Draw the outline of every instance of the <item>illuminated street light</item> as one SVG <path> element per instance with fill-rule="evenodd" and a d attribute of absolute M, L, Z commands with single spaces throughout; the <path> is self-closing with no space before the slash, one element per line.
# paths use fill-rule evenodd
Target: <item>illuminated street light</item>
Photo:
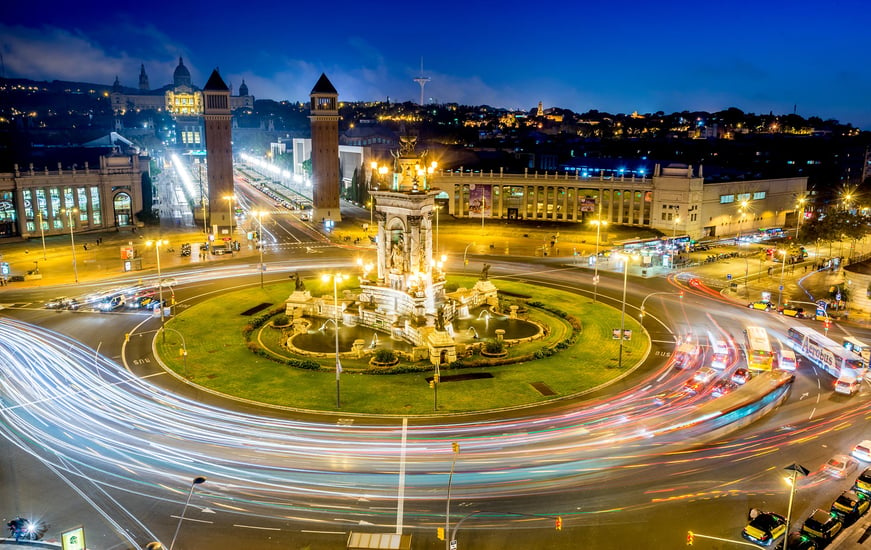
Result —
<path fill-rule="evenodd" d="M 336 407 L 341 408 L 340 391 L 340 375 L 342 371 L 339 354 L 339 336 L 338 313 L 339 312 L 337 296 L 337 284 L 345 280 L 345 275 L 337 273 L 332 275 L 326 274 L 322 276 L 322 281 L 326 283 L 331 279 L 333 283 L 334 307 L 334 316 L 332 320 L 334 325 L 335 333 L 335 349 L 336 365 L 335 369 L 336 385 Z"/>
<path fill-rule="evenodd" d="M 676 229 L 679 222 L 680 224 L 681 218 L 678 216 L 676 216 L 673 221 L 674 221 L 673 227 L 672 246 L 672 258 L 671 262 L 672 264 L 672 268 L 674 268 L 674 258 L 676 251 Z"/>
<path fill-rule="evenodd" d="M 600 199 L 599 206 L 598 219 L 592 221 L 589 223 L 595 224 L 597 228 L 596 235 L 596 245 L 594 265 L 594 275 L 593 279 L 594 289 L 594 304 L 597 300 L 597 288 L 599 280 L 598 269 L 601 226 L 609 224 L 607 221 L 603 221 L 601 217 L 602 204 Z"/>
<path fill-rule="evenodd" d="M 791 486 L 787 515 L 786 519 L 787 533 L 784 539 L 782 550 L 787 550 L 789 530 L 793 502 L 796 489 L 796 479 L 798 474 L 806 476 L 810 473 L 808 469 L 797 463 L 794 463 L 784 469 L 792 472 L 790 478 L 787 479 L 787 483 Z"/>
<path fill-rule="evenodd" d="M 260 259 L 260 264 L 259 268 L 260 274 L 260 284 L 261 290 L 264 286 L 264 273 L 265 269 L 263 259 L 263 232 L 262 217 L 264 213 L 263 211 L 256 211 L 252 214 L 256 215 L 259 223 L 258 244 Z"/>
<path fill-rule="evenodd" d="M 782 249 L 777 252 L 782 256 L 781 260 L 782 264 L 781 269 L 779 289 L 778 300 L 778 309 L 781 305 L 783 290 L 783 282 L 784 272 L 786 263 L 787 249 Z"/>
<path fill-rule="evenodd" d="M 230 237 L 232 237 L 234 224 L 234 218 L 232 213 L 233 203 L 237 199 L 236 195 L 230 195 L 222 197 L 228 201 L 229 228 L 228 233 Z"/>
<path fill-rule="evenodd" d="M 180 529 L 183 519 L 184 519 L 186 510 L 190 502 L 194 489 L 196 485 L 204 483 L 206 481 L 206 477 L 198 476 L 192 480 L 190 490 L 187 499 L 180 516 L 178 524 L 170 545 L 169 550 L 172 550 Z"/>
<path fill-rule="evenodd" d="M 623 292 L 621 310 L 621 321 L 619 337 L 618 369 L 622 368 L 622 363 L 624 343 L 625 319 L 626 301 L 629 265 L 631 257 L 625 254 L 616 254 L 616 256 L 622 258 L 624 261 L 624 265 L 623 269 L 624 273 Z"/>
<path fill-rule="evenodd" d="M 160 256 L 160 246 L 163 245 L 169 244 L 169 240 L 159 240 L 151 241 L 152 240 L 145 242 L 147 247 L 155 246 L 157 262 L 158 288 L 159 296 L 160 320 L 161 326 L 161 330 L 163 333 L 163 340 L 165 343 L 165 331 L 163 331 L 165 322 L 164 315 L 163 288 L 163 283 L 161 271 Z"/>
<path fill-rule="evenodd" d="M 446 536 L 450 531 L 450 509 L 451 495 L 452 481 L 456 460 L 460 452 L 460 447 L 458 442 L 452 442 L 452 460 L 448 484 L 446 508 L 445 531 Z M 446 550 L 450 550 L 451 537 L 445 536 Z"/>
<path fill-rule="evenodd" d="M 74 240 L 74 227 L 73 214 L 79 211 L 77 208 L 63 208 L 60 212 L 66 214 L 70 232 L 72 255 L 72 262 L 74 273 L 74 277 L 75 283 L 78 283 L 76 252 Z"/>
<path fill-rule="evenodd" d="M 798 216 L 796 230 L 796 234 L 795 238 L 797 242 L 799 237 L 799 232 L 804 215 L 805 211 L 804 204 L 808 201 L 806 197 L 803 196 L 798 199 L 796 208 Z"/>
<path fill-rule="evenodd" d="M 469 248 L 470 247 L 475 245 L 475 242 L 471 242 L 465 247 L 463 255 L 463 270 L 464 276 L 466 273 L 466 267 L 468 263 L 467 256 L 467 252 Z"/>

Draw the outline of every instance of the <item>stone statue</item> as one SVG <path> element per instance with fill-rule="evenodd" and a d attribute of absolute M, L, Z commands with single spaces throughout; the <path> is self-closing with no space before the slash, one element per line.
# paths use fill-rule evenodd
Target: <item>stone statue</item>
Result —
<path fill-rule="evenodd" d="M 444 330 L 444 307 L 440 306 L 437 310 L 436 323 L 436 330 Z"/>
<path fill-rule="evenodd" d="M 305 291 L 305 285 L 301 278 L 300 278 L 298 273 L 294 273 L 290 278 L 294 279 L 295 285 L 295 291 Z"/>
<path fill-rule="evenodd" d="M 391 254 L 391 265 L 395 270 L 403 271 L 403 256 L 402 247 L 400 243 L 394 243 Z"/>
<path fill-rule="evenodd" d="M 480 279 L 482 281 L 487 281 L 488 279 L 489 271 L 491 266 L 490 265 L 485 263 L 483 266 Z"/>

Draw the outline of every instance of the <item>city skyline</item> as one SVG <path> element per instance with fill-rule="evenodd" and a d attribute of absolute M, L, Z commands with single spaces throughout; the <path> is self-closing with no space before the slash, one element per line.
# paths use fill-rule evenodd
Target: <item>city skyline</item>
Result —
<path fill-rule="evenodd" d="M 679 0 L 656 6 L 629 0 L 603 6 L 561 5 L 538 8 L 516 2 L 502 3 L 498 11 L 474 4 L 446 4 L 433 11 L 391 1 L 375 12 L 363 4 L 334 2 L 327 13 L 311 13 L 284 5 L 270 6 L 270 10 L 237 10 L 220 3 L 194 2 L 176 17 L 166 17 L 164 10 L 144 10 L 135 14 L 41 0 L 10 6 L 0 18 L 4 76 L 44 80 L 67 80 L 111 84 L 117 75 L 122 85 L 137 88 L 140 64 L 144 64 L 153 90 L 170 83 L 180 55 L 190 70 L 194 84 L 200 88 L 216 66 L 235 92 L 244 79 L 252 95 L 260 99 L 304 101 L 322 71 L 335 83 L 341 101 L 419 101 L 420 62 L 423 57 L 427 101 L 530 110 L 539 103 L 583 112 L 594 109 L 613 113 L 701 111 L 716 112 L 733 106 L 746 112 L 817 116 L 871 130 L 871 77 L 862 71 L 863 4 L 853 0 L 826 8 L 810 2 L 736 2 L 729 9 Z"/>

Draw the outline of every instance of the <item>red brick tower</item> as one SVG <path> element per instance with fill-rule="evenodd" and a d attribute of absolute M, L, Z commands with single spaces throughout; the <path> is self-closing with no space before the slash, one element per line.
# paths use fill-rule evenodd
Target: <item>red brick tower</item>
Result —
<path fill-rule="evenodd" d="M 310 116 L 312 141 L 313 213 L 312 220 L 317 223 L 336 222 L 341 221 L 339 198 L 340 187 L 339 174 L 338 130 L 339 117 L 337 103 L 338 93 L 324 73 L 311 91 L 311 112 Z"/>
<path fill-rule="evenodd" d="M 230 91 L 216 69 L 212 73 L 203 89 L 203 103 L 208 175 L 209 218 L 212 231 L 218 237 L 232 237 L 234 224 L 233 201 L 234 191 L 233 166 L 231 136 L 231 113 L 229 103 Z"/>

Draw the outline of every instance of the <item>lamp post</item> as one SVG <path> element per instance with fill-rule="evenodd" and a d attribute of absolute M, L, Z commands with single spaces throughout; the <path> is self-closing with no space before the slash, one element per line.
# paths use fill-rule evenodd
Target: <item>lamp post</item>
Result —
<path fill-rule="evenodd" d="M 786 520 L 786 525 L 787 529 L 783 544 L 783 550 L 787 550 L 789 530 L 790 528 L 792 506 L 796 489 L 796 480 L 798 473 L 807 476 L 810 471 L 798 463 L 794 463 L 784 469 L 792 472 L 788 482 L 791 487 Z"/>
<path fill-rule="evenodd" d="M 460 449 L 459 443 L 453 441 L 452 446 L 452 459 L 449 477 L 447 493 L 445 529 L 445 535 L 446 550 L 450 550 L 451 537 L 447 536 L 450 532 L 450 506 L 451 498 L 452 480 L 457 456 L 459 455 Z"/>
<path fill-rule="evenodd" d="M 257 243 L 259 250 L 260 263 L 259 267 L 260 275 L 260 284 L 261 290 L 264 286 L 264 274 L 263 249 L 263 230 L 262 217 L 264 213 L 262 210 L 253 212 L 254 215 L 257 216 L 259 224 L 259 231 L 258 236 Z"/>
<path fill-rule="evenodd" d="M 76 253 L 74 239 L 74 228 L 73 213 L 78 212 L 78 208 L 66 208 L 61 210 L 61 212 L 66 214 L 69 228 L 70 230 L 72 257 L 72 262 L 74 273 L 74 279 L 75 283 L 78 283 Z"/>
<path fill-rule="evenodd" d="M 191 499 L 194 489 L 196 485 L 204 483 L 206 481 L 206 477 L 198 476 L 192 480 L 191 486 L 189 492 L 187 499 L 181 514 L 173 537 L 171 541 L 170 548 L 169 550 L 173 549 L 175 541 L 179 533 L 180 528 L 185 515 L 185 513 Z"/>
<path fill-rule="evenodd" d="M 786 261 L 787 251 L 786 249 L 781 249 L 778 253 L 782 256 L 781 261 L 782 264 L 781 269 L 779 289 L 778 300 L 778 309 L 781 305 L 783 290 L 783 280 Z"/>
<path fill-rule="evenodd" d="M 618 256 L 624 259 L 624 276 L 621 312 L 621 321 L 619 339 L 618 365 L 618 369 L 622 368 L 622 363 L 624 343 L 625 318 L 626 300 L 630 255 L 620 254 Z"/>
<path fill-rule="evenodd" d="M 337 284 L 345 279 L 344 275 L 335 272 L 335 274 L 322 276 L 322 282 L 328 282 L 331 278 L 333 283 L 334 307 L 334 316 L 332 320 L 334 325 L 335 333 L 335 346 L 336 366 L 335 370 L 336 384 L 336 407 L 341 408 L 340 391 L 340 374 L 342 371 L 339 354 L 339 337 L 338 314 Z"/>
<path fill-rule="evenodd" d="M 596 245 L 594 267 L 594 275 L 593 279 L 594 289 L 594 304 L 597 300 L 597 287 L 599 280 L 598 270 L 600 241 L 601 225 L 607 225 L 607 223 L 601 219 L 601 214 L 602 208 L 601 201 L 599 201 L 599 206 L 598 219 L 590 223 L 595 223 L 597 228 L 596 235 Z"/>
<path fill-rule="evenodd" d="M 796 234 L 795 238 L 797 242 L 798 241 L 800 226 L 805 213 L 804 204 L 807 200 L 806 197 L 800 197 L 797 202 L 797 212 L 798 216 L 796 230 Z"/>
<path fill-rule="evenodd" d="M 463 270 L 464 276 L 466 273 L 466 267 L 468 263 L 467 256 L 467 252 L 469 248 L 469 247 L 475 245 L 475 242 L 471 242 L 465 247 L 463 255 Z"/>
<path fill-rule="evenodd" d="M 229 215 L 228 224 L 229 224 L 228 235 L 232 238 L 234 223 L 234 218 L 232 212 L 233 203 L 236 199 L 236 195 L 230 195 L 222 197 L 228 201 L 228 217 Z"/>
<path fill-rule="evenodd" d="M 740 245 L 740 239 L 742 226 L 748 210 L 749 204 L 748 200 L 742 200 L 740 204 L 739 211 L 741 217 L 739 221 L 738 234 L 736 238 L 736 246 Z"/>
<path fill-rule="evenodd" d="M 482 233 L 483 235 L 484 227 L 484 212 L 486 204 L 485 198 L 483 194 L 483 190 L 482 189 L 481 204 L 481 227 Z"/>
<path fill-rule="evenodd" d="M 43 251 L 43 255 L 44 261 L 47 260 L 46 248 L 44 230 L 44 225 L 42 211 L 41 209 L 38 209 L 38 213 L 40 228 L 42 245 Z"/>
<path fill-rule="evenodd" d="M 672 256 L 672 268 L 674 268 L 674 257 L 677 249 L 676 242 L 676 231 L 677 225 L 681 220 L 679 216 L 676 216 L 673 221 L 674 221 L 673 225 L 672 248 L 673 251 Z"/>
<path fill-rule="evenodd" d="M 164 326 L 165 322 L 164 317 L 163 286 L 160 259 L 160 246 L 163 245 L 168 244 L 168 240 L 156 240 L 154 241 L 147 241 L 146 246 L 155 246 L 157 262 L 158 288 L 159 296 L 160 320 L 161 326 L 161 330 L 163 334 L 163 341 L 165 344 L 165 335 Z"/>

